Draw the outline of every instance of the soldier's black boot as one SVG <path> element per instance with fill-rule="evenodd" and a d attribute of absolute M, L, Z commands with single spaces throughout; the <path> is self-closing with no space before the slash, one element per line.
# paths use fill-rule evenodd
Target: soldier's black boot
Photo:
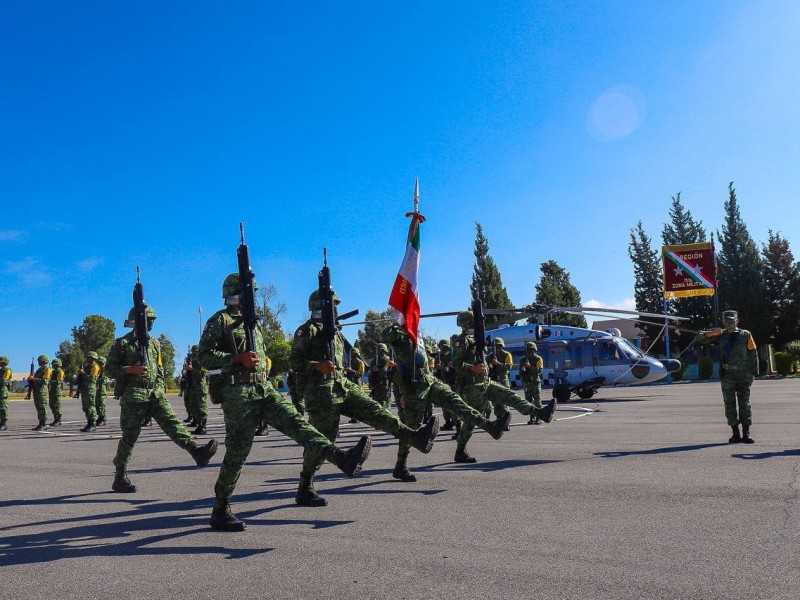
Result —
<path fill-rule="evenodd" d="M 142 421 L 142 427 L 149 427 L 152 425 L 152 421 L 153 421 L 152 417 L 149 417 Z"/>
<path fill-rule="evenodd" d="M 198 467 L 206 466 L 218 449 L 218 442 L 214 439 L 202 446 L 193 441 L 189 442 L 187 449 L 194 459 Z"/>
<path fill-rule="evenodd" d="M 83 428 L 79 430 L 82 432 L 91 432 L 95 431 L 96 428 L 93 420 L 88 418 L 87 423 L 87 425 Z"/>
<path fill-rule="evenodd" d="M 98 420 L 95 425 L 96 427 L 105 426 L 106 424 L 106 420 L 104 416 L 103 417 L 99 417 Z"/>
<path fill-rule="evenodd" d="M 190 416 L 187 416 L 187 418 L 183 420 L 183 423 L 187 424 L 187 425 L 191 423 L 194 419 Z"/>
<path fill-rule="evenodd" d="M 493 439 L 498 440 L 502 437 L 505 432 L 509 430 L 508 424 L 509 425 L 511 418 L 511 413 L 507 412 L 493 421 L 487 421 L 481 424 L 481 426 Z"/>
<path fill-rule="evenodd" d="M 452 419 L 448 417 L 445 417 L 445 421 L 444 423 L 440 428 L 441 431 L 450 431 L 454 429 L 455 425 Z"/>
<path fill-rule="evenodd" d="M 112 485 L 112 491 L 119 493 L 135 493 L 137 490 L 136 486 L 131 483 L 124 470 L 118 469 L 115 475 L 114 481 Z"/>
<path fill-rule="evenodd" d="M 0 421 L 0 430 L 7 430 L 7 422 L 5 419 Z"/>
<path fill-rule="evenodd" d="M 407 467 L 407 457 L 402 458 L 398 457 L 397 461 L 392 474 L 393 478 L 397 479 L 403 482 L 417 482 L 417 477 L 411 473 Z"/>
<path fill-rule="evenodd" d="M 741 441 L 746 444 L 751 444 L 755 443 L 754 439 L 750 435 L 750 425 L 742 425 L 742 437 Z"/>
<path fill-rule="evenodd" d="M 423 453 L 429 453 L 432 448 L 435 438 L 439 430 L 439 424 L 438 417 L 432 415 L 428 420 L 419 430 L 409 432 L 409 442 L 413 447 Z"/>
<path fill-rule="evenodd" d="M 206 424 L 206 420 L 202 419 L 193 433 L 199 435 L 203 435 L 207 434 Z"/>
<path fill-rule="evenodd" d="M 313 507 L 322 507 L 327 506 L 327 500 L 317 494 L 314 488 L 312 478 L 301 473 L 300 481 L 295 501 L 298 506 Z"/>
<path fill-rule="evenodd" d="M 264 425 L 260 427 L 256 430 L 254 436 L 259 437 L 267 436 L 269 432 L 268 427 L 265 423 Z"/>
<path fill-rule="evenodd" d="M 49 426 L 51 427 L 56 426 L 61 424 L 60 422 L 59 415 L 54 415 L 54 419 L 53 420 L 50 424 Z"/>
<path fill-rule="evenodd" d="M 742 440 L 739 429 L 738 425 L 733 425 L 735 426 L 731 426 L 733 433 L 733 435 L 729 438 L 728 443 L 738 443 L 742 442 Z"/>
<path fill-rule="evenodd" d="M 350 477 L 357 477 L 360 473 L 364 463 L 370 454 L 372 442 L 370 436 L 362 436 L 357 444 L 348 450 L 342 450 L 334 446 L 328 452 L 326 458 L 343 472 Z M 304 478 L 301 474 L 301 483 Z"/>
<path fill-rule="evenodd" d="M 55 420 L 53 424 L 55 426 L 61 426 L 63 425 L 62 420 L 62 416 L 61 414 L 57 414 Z"/>
<path fill-rule="evenodd" d="M 466 450 L 459 447 L 456 451 L 454 458 L 454 462 L 471 464 L 477 462 L 477 460 L 466 452 Z"/>
<path fill-rule="evenodd" d="M 210 527 L 218 531 L 231 532 L 240 532 L 245 530 L 246 526 L 244 522 L 237 518 L 231 509 L 229 504 L 225 503 L 224 507 L 215 507 L 212 511 L 210 522 Z"/>
<path fill-rule="evenodd" d="M 557 406 L 557 402 L 554 397 L 544 408 L 538 409 L 533 407 L 531 412 L 531 416 L 536 420 L 540 419 L 546 423 L 550 423 L 552 421 Z"/>
<path fill-rule="evenodd" d="M 49 429 L 45 421 L 40 421 L 37 426 L 32 429 L 34 431 L 39 431 L 45 430 Z"/>

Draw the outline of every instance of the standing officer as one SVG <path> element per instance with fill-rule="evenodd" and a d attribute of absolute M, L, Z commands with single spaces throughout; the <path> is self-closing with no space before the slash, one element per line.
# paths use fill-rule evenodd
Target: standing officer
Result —
<path fill-rule="evenodd" d="M 39 366 L 34 375 L 29 377 L 29 387 L 33 387 L 33 397 L 38 419 L 38 425 L 32 429 L 35 431 L 40 431 L 48 429 L 46 421 L 46 410 L 49 398 L 49 388 L 52 371 L 48 364 L 51 361 L 47 355 L 40 355 L 37 359 Z"/>
<path fill-rule="evenodd" d="M 536 353 L 538 348 L 535 342 L 530 341 L 526 343 L 526 353 L 520 361 L 519 368 L 520 374 L 523 384 L 526 401 L 531 402 L 536 410 L 537 416 L 529 419 L 528 424 L 539 424 L 540 422 L 538 415 L 542 408 L 541 395 L 541 375 L 544 365 L 542 357 Z"/>
<path fill-rule="evenodd" d="M 372 398 L 377 402 L 386 408 L 390 407 L 391 392 L 390 388 L 391 382 L 390 376 L 391 370 L 396 364 L 389 358 L 389 351 L 386 344 L 381 343 L 377 346 L 375 359 L 371 362 L 368 380 Z"/>
<path fill-rule="evenodd" d="M 720 350 L 720 378 L 726 418 L 733 431 L 728 443 L 755 443 L 749 433 L 752 421 L 750 401 L 750 391 L 755 376 L 759 374 L 759 364 L 756 346 L 752 335 L 749 331 L 738 328 L 738 313 L 734 310 L 727 310 L 722 313 L 724 329 L 718 328 L 701 332 L 697 337 L 697 344 L 707 344 L 717 337 Z M 742 434 L 738 429 L 742 424 Z"/>
<path fill-rule="evenodd" d="M 505 344 L 503 338 L 497 337 L 494 340 L 494 353 L 489 363 L 489 378 L 503 386 L 510 389 L 510 383 L 509 374 L 513 365 L 513 358 L 510 352 L 504 349 Z M 498 418 L 504 415 L 507 411 L 503 404 L 498 402 L 493 402 L 494 414 Z"/>
<path fill-rule="evenodd" d="M 467 404 L 448 386 L 432 375 L 423 344 L 419 342 L 415 355 L 412 343 L 406 332 L 395 323 L 383 331 L 382 339 L 394 348 L 397 365 L 393 383 L 400 392 L 401 399 L 398 412 L 403 423 L 413 428 L 421 425 L 428 406 L 434 404 L 441 406 L 457 418 L 473 427 L 478 426 L 483 428 L 495 439 L 502 437 L 511 414 L 506 411 L 504 416 L 493 422 L 488 421 L 483 415 Z M 418 479 L 408 470 L 407 463 L 410 447 L 407 442 L 399 441 L 397 460 L 392 476 L 404 482 L 414 482 Z"/>
<path fill-rule="evenodd" d="M 87 419 L 87 425 L 79 431 L 86 432 L 90 432 L 95 431 L 97 420 L 96 404 L 97 386 L 98 377 L 100 373 L 100 366 L 97 361 L 98 357 L 97 352 L 91 351 L 86 354 L 83 374 L 81 381 L 80 396 L 83 410 Z"/>
<path fill-rule="evenodd" d="M 11 381 L 13 375 L 12 370 L 8 368 L 9 358 L 6 356 L 0 356 L 0 430 L 7 430 L 8 408 L 8 398 L 10 389 Z"/>
<path fill-rule="evenodd" d="M 105 382 L 105 358 L 97 354 L 97 359 L 98 373 L 96 383 L 95 408 L 97 416 L 96 426 L 102 426 L 106 425 L 106 404 L 107 390 Z"/>
<path fill-rule="evenodd" d="M 351 450 L 343 451 L 302 418 L 294 406 L 272 387 L 267 378 L 265 369 L 266 359 L 263 331 L 259 322 L 254 329 L 255 351 L 246 352 L 246 336 L 240 305 L 241 290 L 239 273 L 232 273 L 223 281 L 222 292 L 226 308 L 215 313 L 207 322 L 199 344 L 198 361 L 206 370 L 220 372 L 210 377 L 211 400 L 222 405 L 226 430 L 226 451 L 215 487 L 215 503 L 210 522 L 212 528 L 223 531 L 243 531 L 246 525 L 232 513 L 229 503 L 252 445 L 256 428 L 264 417 L 274 427 L 317 455 L 330 461 L 352 478 L 358 476 L 371 448 L 371 439 L 365 435 Z"/>
<path fill-rule="evenodd" d="M 471 310 L 458 313 L 457 324 L 463 331 L 456 339 L 453 350 L 454 354 L 453 363 L 457 373 L 458 391 L 468 404 L 480 412 L 485 411 L 489 402 L 500 404 L 504 407 L 511 406 L 520 412 L 533 418 L 539 417 L 546 422 L 551 423 L 556 406 L 555 398 L 550 402 L 546 408 L 539 410 L 508 388 L 488 379 L 488 367 L 485 356 L 477 357 L 475 341 L 471 331 L 474 325 L 474 316 Z M 457 439 L 455 462 L 466 463 L 473 463 L 477 460 L 469 455 L 465 449 L 475 427 L 469 423 L 463 423 Z"/>
<path fill-rule="evenodd" d="M 190 350 L 189 363 L 186 368 L 188 376 L 187 379 L 187 386 L 185 393 L 189 399 L 189 409 L 191 413 L 192 422 L 196 423 L 196 428 L 193 433 L 197 435 L 207 435 L 208 406 L 207 401 L 209 391 L 207 371 L 200 365 L 199 358 L 199 345 L 193 345 Z"/>
<path fill-rule="evenodd" d="M 61 405 L 62 393 L 62 387 L 65 375 L 61 361 L 56 358 L 51 363 L 53 368 L 51 374 L 49 392 L 49 405 L 54 417 L 54 419 L 50 426 L 62 426 L 62 409 Z"/>
<path fill-rule="evenodd" d="M 333 335 L 334 356 L 330 357 L 323 329 L 322 304 L 318 289 L 310 295 L 308 304 L 312 317 L 297 330 L 293 339 L 290 357 L 290 364 L 301 382 L 310 422 L 333 442 L 339 433 L 340 415 L 348 416 L 389 434 L 425 453 L 431 450 L 438 428 L 438 419 L 434 416 L 421 429 L 412 429 L 403 423 L 381 403 L 365 394 L 360 385 L 353 384 L 343 374 L 345 339 L 337 329 Z M 325 506 L 328 502 L 316 493 L 313 484 L 313 477 L 322 464 L 323 457 L 311 447 L 305 449 L 296 503 L 302 506 Z M 333 292 L 333 302 L 337 306 L 340 301 L 337 295 Z M 388 355 L 388 347 L 381 343 L 384 352 L 384 356 Z"/>
<path fill-rule="evenodd" d="M 218 449 L 217 440 L 211 440 L 204 446 L 197 445 L 175 414 L 166 396 L 166 375 L 159 342 L 154 336 L 148 336 L 145 352 L 146 364 L 141 364 L 139 356 L 135 329 L 115 340 L 109 352 L 106 364 L 107 373 L 117 381 L 116 392 L 120 394 L 120 425 L 122 433 L 113 463 L 116 469 L 112 490 L 119 493 L 134 493 L 137 489 L 126 476 L 126 469 L 145 419 L 154 418 L 163 431 L 179 446 L 188 452 L 199 467 L 206 466 Z M 148 305 L 145 309 L 148 332 L 152 328 L 157 313 Z M 135 327 L 135 308 L 130 309 L 125 327 Z"/>

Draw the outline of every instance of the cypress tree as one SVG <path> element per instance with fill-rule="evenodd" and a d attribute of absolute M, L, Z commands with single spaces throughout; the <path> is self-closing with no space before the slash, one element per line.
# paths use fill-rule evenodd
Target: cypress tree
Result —
<path fill-rule="evenodd" d="M 767 300 L 770 312 L 774 319 L 774 327 L 773 332 L 774 343 L 782 347 L 786 343 L 800 338 L 800 269 L 794 258 L 787 239 L 770 230 L 768 244 L 762 244 L 762 255 L 764 266 L 764 276 Z"/>
<path fill-rule="evenodd" d="M 652 240 L 645 232 L 641 221 L 639 221 L 636 228 L 630 230 L 630 241 L 628 247 L 628 254 L 633 264 L 634 272 L 634 294 L 636 309 L 643 312 L 663 313 L 663 280 L 660 253 L 652 248 Z M 637 324 L 637 328 L 651 341 L 659 335 L 662 328 L 656 325 Z"/>
<path fill-rule="evenodd" d="M 542 275 L 539 283 L 535 286 L 536 292 L 535 302 L 546 305 L 567 307 L 581 305 L 581 294 L 571 282 L 569 273 L 563 268 L 559 266 L 555 260 L 549 260 L 540 265 Z M 584 316 L 557 312 L 549 313 L 549 323 L 561 325 L 587 328 L 587 322 Z"/>
<path fill-rule="evenodd" d="M 503 285 L 500 273 L 493 259 L 489 254 L 489 245 L 488 240 L 484 235 L 480 223 L 476 222 L 476 234 L 474 254 L 476 259 L 473 270 L 472 280 L 470 286 L 471 297 L 478 296 L 481 300 L 484 308 L 512 308 L 513 306 Z M 486 328 L 491 329 L 504 318 L 500 315 L 486 315 L 485 320 Z"/>
<path fill-rule="evenodd" d="M 718 259 L 718 281 L 719 305 L 721 310 L 733 309 L 738 311 L 742 327 L 751 331 L 758 344 L 771 342 L 772 321 L 766 296 L 766 289 L 763 273 L 763 262 L 755 242 L 749 233 L 746 225 L 741 216 L 733 182 L 728 187 L 728 198 L 724 204 L 725 217 L 722 231 L 718 233 L 719 244 Z"/>

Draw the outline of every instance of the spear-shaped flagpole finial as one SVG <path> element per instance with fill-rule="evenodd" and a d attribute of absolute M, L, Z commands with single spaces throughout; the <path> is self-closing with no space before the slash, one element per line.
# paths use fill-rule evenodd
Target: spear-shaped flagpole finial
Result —
<path fill-rule="evenodd" d="M 413 197 L 414 208 L 414 212 L 418 212 L 419 202 L 419 181 L 417 176 L 415 180 L 414 199 Z"/>

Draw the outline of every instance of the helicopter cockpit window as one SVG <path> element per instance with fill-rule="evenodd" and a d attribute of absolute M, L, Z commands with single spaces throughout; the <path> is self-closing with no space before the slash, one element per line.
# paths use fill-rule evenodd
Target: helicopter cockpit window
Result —
<path fill-rule="evenodd" d="M 623 338 L 619 338 L 619 343 L 622 349 L 629 358 L 634 359 L 642 358 L 643 356 L 642 352 L 634 346 L 627 340 Z"/>
<path fill-rule="evenodd" d="M 617 361 L 623 359 L 622 353 L 615 343 L 605 341 L 598 344 L 598 359 L 601 361 Z"/>

